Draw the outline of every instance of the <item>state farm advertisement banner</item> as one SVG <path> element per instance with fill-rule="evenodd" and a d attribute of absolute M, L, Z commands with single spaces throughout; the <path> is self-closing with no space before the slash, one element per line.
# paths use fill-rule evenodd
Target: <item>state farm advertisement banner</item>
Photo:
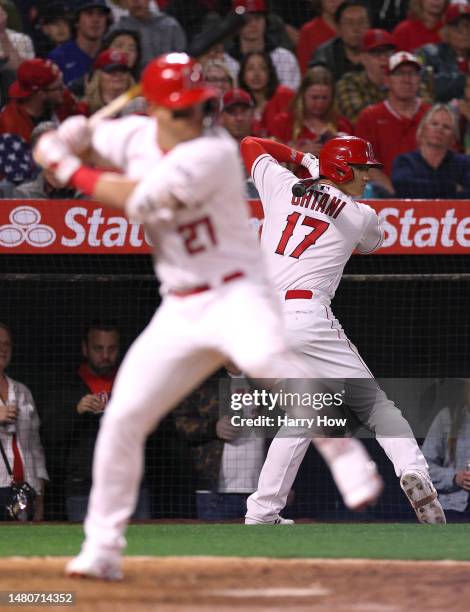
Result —
<path fill-rule="evenodd" d="M 45 253 L 56 254 L 64 253 L 75 254 L 137 254 L 150 252 L 150 244 L 141 225 L 97 203 L 78 200 L 0 200 L 0 253 L 19 254 Z M 381 200 L 370 203 L 381 217 L 385 233 L 384 243 L 378 254 L 465 254 L 470 252 L 470 200 L 425 201 L 421 200 Z M 263 211 L 260 201 L 249 201 L 254 229 L 262 227 Z"/>

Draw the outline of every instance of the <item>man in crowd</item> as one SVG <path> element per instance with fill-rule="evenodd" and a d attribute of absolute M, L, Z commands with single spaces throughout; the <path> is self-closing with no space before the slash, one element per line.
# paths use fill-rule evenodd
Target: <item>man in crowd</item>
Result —
<path fill-rule="evenodd" d="M 186 35 L 178 22 L 172 17 L 157 10 L 150 10 L 150 0 L 125 0 L 124 3 L 130 15 L 121 17 L 113 27 L 115 29 L 133 30 L 139 33 L 141 41 L 142 52 L 140 69 L 144 68 L 152 59 L 164 53 L 172 51 L 183 51 L 186 46 Z M 158 9 L 157 2 L 154 7 Z"/>
<path fill-rule="evenodd" d="M 425 66 L 430 78 L 434 97 L 436 101 L 447 102 L 454 98 L 463 98 L 464 92 L 466 75 L 470 72 L 470 4 L 450 4 L 444 15 L 444 27 L 442 31 L 442 43 L 426 45 L 417 53 L 419 58 Z"/>
<path fill-rule="evenodd" d="M 346 0 L 338 6 L 335 15 L 335 22 L 338 36 L 320 46 L 311 60 L 310 65 L 318 63 L 325 64 L 332 72 L 336 82 L 346 73 L 352 71 L 359 71 L 363 69 L 361 62 L 362 42 L 364 34 L 370 27 L 370 23 L 368 11 L 364 3 L 359 0 Z"/>
<path fill-rule="evenodd" d="M 343 0 L 320 0 L 321 11 L 319 15 L 304 24 L 300 29 L 297 47 L 297 57 L 302 74 L 304 74 L 308 66 L 309 61 L 316 51 L 319 46 L 336 37 L 336 31 L 335 14 L 337 9 Z"/>
<path fill-rule="evenodd" d="M 0 112 L 0 133 L 8 133 L 20 135 L 29 145 L 31 139 L 31 135 L 34 128 L 39 122 L 51 118 L 54 110 L 64 103 L 64 86 L 61 72 L 57 65 L 50 60 L 36 58 L 23 62 L 20 66 L 17 73 L 17 79 L 11 86 L 9 90 L 10 99 Z"/>
<path fill-rule="evenodd" d="M 94 60 L 100 49 L 103 38 L 108 28 L 110 11 L 105 0 L 77 0 L 75 10 L 75 37 L 51 51 L 48 57 L 59 66 L 63 73 L 65 83 L 68 84 L 86 74 L 91 68 Z"/>
<path fill-rule="evenodd" d="M 239 144 L 243 139 L 251 134 L 251 128 L 254 115 L 254 104 L 252 98 L 246 91 L 237 88 L 227 91 L 224 95 L 222 101 L 222 107 L 220 115 L 220 123 Z M 247 200 L 260 198 L 251 178 L 245 169 L 246 184 L 245 182 Z"/>
<path fill-rule="evenodd" d="M 384 82 L 388 88 L 388 94 L 385 100 L 367 107 L 359 114 L 356 125 L 356 135 L 370 142 L 378 158 L 383 165 L 383 170 L 376 168 L 370 168 L 370 179 L 393 194 L 393 188 L 390 178 L 393 161 L 397 155 L 414 150 L 417 146 L 416 133 L 419 124 L 424 115 L 429 108 L 429 104 L 422 101 L 418 94 L 420 87 L 421 64 L 415 56 L 407 52 L 398 52 L 390 57 L 388 67 L 388 74 Z"/>
<path fill-rule="evenodd" d="M 354 123 L 360 111 L 367 106 L 384 100 L 387 94 L 385 83 L 389 59 L 396 48 L 393 38 L 386 30 L 372 29 L 367 31 L 363 38 L 361 60 L 364 70 L 346 73 L 336 84 L 336 102 L 340 113 Z"/>

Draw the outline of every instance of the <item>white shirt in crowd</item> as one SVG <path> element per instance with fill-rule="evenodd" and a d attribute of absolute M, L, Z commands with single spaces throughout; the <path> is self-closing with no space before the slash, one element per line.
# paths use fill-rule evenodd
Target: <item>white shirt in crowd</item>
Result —
<path fill-rule="evenodd" d="M 43 493 L 41 480 L 49 480 L 46 466 L 45 457 L 39 434 L 40 421 L 31 392 L 25 385 L 7 376 L 8 388 L 8 402 L 15 402 L 18 407 L 18 415 L 16 423 L 16 434 L 18 447 L 23 463 L 25 481 L 29 483 L 38 493 Z M 8 426 L 0 423 L 0 438 L 7 456 L 11 468 L 13 471 L 14 458 L 12 442 L 13 436 L 8 430 Z M 0 457 L 0 487 L 9 487 L 11 483 L 11 478 L 7 471 L 4 461 Z"/>

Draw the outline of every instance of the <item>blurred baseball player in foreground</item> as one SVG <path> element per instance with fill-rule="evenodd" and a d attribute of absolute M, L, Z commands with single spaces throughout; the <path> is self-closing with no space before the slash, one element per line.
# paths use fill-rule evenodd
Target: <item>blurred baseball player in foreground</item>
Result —
<path fill-rule="evenodd" d="M 152 320 L 129 350 L 116 377 L 113 395 L 103 418 L 95 450 L 91 496 L 85 526 L 86 539 L 80 555 L 67 564 L 67 574 L 113 580 L 122 578 L 121 561 L 125 527 L 134 507 L 142 474 L 144 441 L 163 416 L 229 358 L 253 379 L 280 379 L 304 375 L 300 361 L 288 348 L 283 329 L 282 317 L 262 263 L 258 242 L 250 227 L 248 211 L 243 194 L 243 175 L 236 144 L 225 132 L 210 126 L 210 100 L 218 94 L 201 82 L 201 67 L 186 55 L 172 53 L 156 59 L 143 71 L 142 90 L 150 105 L 150 117 L 133 117 L 106 122 L 91 134 L 85 119 L 76 117 L 41 138 L 34 152 L 38 162 L 55 173 L 56 178 L 144 223 L 153 244 L 156 275 L 160 278 L 163 301 Z M 324 439 L 319 450 L 325 458 L 345 499 L 357 508 L 377 498 L 381 483 L 362 445 L 355 440 L 345 447 L 333 439 Z M 126 176 L 85 166 L 78 156 L 91 148 L 102 160 L 126 171 Z M 271 523 L 284 522 L 277 516 Z"/>
<path fill-rule="evenodd" d="M 309 167 L 305 155 L 277 142 L 249 137 L 241 143 L 243 158 L 261 197 L 265 215 L 261 240 L 268 266 L 268 272 L 283 300 L 284 318 L 291 344 L 301 351 L 303 362 L 312 378 L 347 380 L 350 393 L 345 402 L 363 424 L 376 434 L 376 438 L 393 464 L 401 486 L 421 523 L 445 523 L 445 516 L 428 473 L 428 466 L 407 422 L 394 404 L 374 382 L 371 373 L 333 314 L 330 305 L 346 264 L 355 249 L 364 255 L 380 248 L 383 238 L 378 216 L 372 208 L 355 200 L 364 190 L 370 168 L 380 167 L 368 142 L 356 137 L 340 137 L 330 140 L 321 150 L 319 162 L 312 156 L 309 168 L 314 180 L 303 196 L 294 197 L 292 189 L 298 178 L 277 162 L 294 162 Z M 260 476 L 258 490 L 248 499 L 246 524 L 268 523 L 283 507 L 309 443 L 308 436 L 296 438 L 278 436 L 273 441 Z"/>

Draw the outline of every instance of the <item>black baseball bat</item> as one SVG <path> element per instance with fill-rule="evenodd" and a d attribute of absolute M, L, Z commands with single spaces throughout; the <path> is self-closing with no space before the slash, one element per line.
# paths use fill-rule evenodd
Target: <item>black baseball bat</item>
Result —
<path fill-rule="evenodd" d="M 292 194 L 296 197 L 301 197 L 307 193 L 307 191 L 311 190 L 318 179 L 309 178 L 305 178 L 298 181 L 292 187 Z"/>

